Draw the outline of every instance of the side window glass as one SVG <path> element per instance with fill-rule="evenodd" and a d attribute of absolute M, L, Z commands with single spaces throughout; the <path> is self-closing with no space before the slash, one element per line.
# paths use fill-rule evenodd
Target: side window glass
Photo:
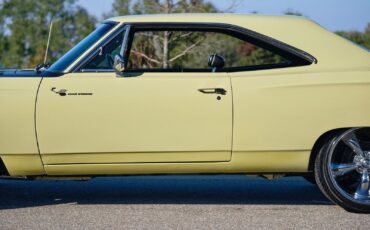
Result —
<path fill-rule="evenodd" d="M 104 47 L 100 47 L 99 50 L 98 54 L 87 64 L 83 67 L 83 69 L 88 70 L 112 70 L 113 68 L 113 64 L 114 56 L 120 53 L 123 40 L 123 36 L 124 32 L 122 32 L 113 39 L 106 45 Z"/>
<path fill-rule="evenodd" d="M 279 55 L 248 42 L 230 35 L 219 32 L 203 31 L 138 31 L 135 32 L 127 66 L 129 70 L 155 70 L 184 71 L 201 70 L 212 71 L 208 66 L 208 59 L 210 55 L 217 53 L 225 58 L 225 64 L 224 69 L 237 68 L 262 65 L 289 64 L 289 61 Z"/>

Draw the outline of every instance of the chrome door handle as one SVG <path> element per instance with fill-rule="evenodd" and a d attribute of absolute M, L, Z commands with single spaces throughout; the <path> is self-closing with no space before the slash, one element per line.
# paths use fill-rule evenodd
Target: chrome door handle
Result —
<path fill-rule="evenodd" d="M 205 94 L 218 94 L 225 95 L 227 94 L 227 90 L 226 90 L 223 88 L 206 88 L 202 89 L 199 89 L 198 91 Z"/>

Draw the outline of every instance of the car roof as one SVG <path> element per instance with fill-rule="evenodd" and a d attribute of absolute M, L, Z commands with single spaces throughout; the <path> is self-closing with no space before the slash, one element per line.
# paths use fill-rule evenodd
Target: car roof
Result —
<path fill-rule="evenodd" d="M 135 15 L 122 16 L 114 17 L 107 20 L 119 22 L 165 22 L 169 21 L 174 22 L 215 22 L 215 19 L 222 20 L 222 21 L 227 20 L 247 19 L 250 20 L 274 20 L 278 18 L 285 18 L 296 19 L 301 17 L 288 15 L 278 16 L 272 16 L 256 14 L 241 14 L 219 13 L 177 13 L 173 14 L 157 14 Z"/>
<path fill-rule="evenodd" d="M 241 27 L 263 34 L 300 49 L 310 54 L 316 58 L 319 63 L 323 63 L 327 66 L 338 66 L 342 67 L 348 65 L 369 67 L 370 59 L 370 54 L 367 52 L 335 34 L 328 31 L 316 23 L 304 17 L 287 15 L 281 16 L 273 16 L 254 14 L 236 14 L 214 13 L 188 13 L 184 14 L 163 14 L 135 15 L 115 17 L 107 20 L 122 23 L 176 23 L 220 23 L 229 24 Z"/>

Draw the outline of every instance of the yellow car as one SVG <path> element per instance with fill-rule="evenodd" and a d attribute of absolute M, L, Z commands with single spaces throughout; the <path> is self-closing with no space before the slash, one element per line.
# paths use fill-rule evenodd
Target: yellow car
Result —
<path fill-rule="evenodd" d="M 312 180 L 314 175 L 317 184 L 328 198 L 349 211 L 370 213 L 370 190 L 369 184 L 370 162 L 370 59 L 369 52 L 303 18 L 287 16 L 280 17 L 215 14 L 176 14 L 118 17 L 108 20 L 46 70 L 0 70 L 0 172 L 3 177 L 40 178 L 62 179 L 110 175 L 147 174 L 256 174 L 272 178 L 281 175 L 302 175 Z"/>

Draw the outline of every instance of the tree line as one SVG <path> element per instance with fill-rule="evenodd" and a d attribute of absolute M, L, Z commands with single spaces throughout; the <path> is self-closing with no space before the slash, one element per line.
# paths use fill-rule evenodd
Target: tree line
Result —
<path fill-rule="evenodd" d="M 0 0 L 0 68 L 33 68 L 44 61 L 44 58 L 50 23 L 53 19 L 53 30 L 47 62 L 52 63 L 87 35 L 95 28 L 98 18 L 88 13 L 86 9 L 77 4 L 77 0 Z M 198 13 L 223 12 L 232 10 L 235 2 L 231 3 L 230 8 L 222 10 L 216 8 L 216 6 L 207 0 L 115 0 L 112 6 L 112 11 L 103 16 L 106 18 L 121 15 L 151 14 L 156 13 Z M 370 22 L 364 32 L 355 32 L 339 31 L 338 34 L 358 44 L 370 49 Z M 161 38 L 161 49 L 164 59 L 160 61 L 162 66 L 171 65 L 169 54 L 171 50 L 170 43 L 172 34 L 164 32 Z M 301 13 L 288 11 L 286 14 L 294 14 L 298 15 Z M 193 33 L 194 41 L 200 40 L 199 36 L 196 40 Z M 177 53 L 181 53 L 180 49 Z"/>

